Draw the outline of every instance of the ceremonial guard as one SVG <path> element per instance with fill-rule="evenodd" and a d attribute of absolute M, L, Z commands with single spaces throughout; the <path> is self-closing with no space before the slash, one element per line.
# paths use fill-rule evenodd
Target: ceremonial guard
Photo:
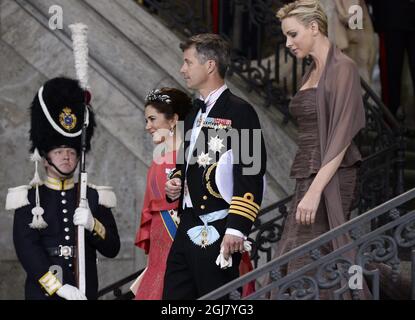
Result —
<path fill-rule="evenodd" d="M 184 63 L 181 70 L 188 87 L 198 91 L 200 98 L 195 101 L 195 106 L 184 122 L 185 141 L 184 146 L 184 164 L 178 165 L 166 184 L 166 194 L 169 201 L 180 199 L 179 205 L 180 223 L 168 258 L 163 299 L 195 299 L 238 277 L 241 254 L 251 248 L 246 240 L 260 209 L 264 191 L 264 177 L 266 166 L 266 152 L 259 119 L 254 109 L 250 104 L 231 93 L 224 81 L 230 58 L 230 47 L 220 36 L 213 34 L 201 34 L 192 37 L 182 44 Z"/>
<path fill-rule="evenodd" d="M 55 78 L 46 82 L 36 94 L 31 106 L 31 128 L 30 132 L 32 159 L 36 168 L 34 177 L 30 184 L 10 189 L 6 201 L 6 209 L 15 211 L 13 237 L 17 256 L 27 274 L 25 289 L 25 299 L 65 299 L 70 300 L 97 299 L 98 284 L 97 267 L 97 251 L 106 257 L 113 258 L 119 253 L 120 242 L 116 224 L 111 210 L 116 204 L 116 197 L 111 188 L 89 185 L 87 189 L 88 207 L 77 207 L 78 184 L 74 182 L 74 174 L 81 154 L 81 134 L 84 116 L 87 111 L 88 126 L 86 130 L 86 151 L 90 150 L 90 142 L 95 126 L 94 115 L 91 108 L 85 108 L 84 99 L 91 96 L 81 88 L 77 80 L 65 78 Z M 86 290 L 85 294 L 77 288 L 75 255 L 76 249 L 76 226 L 83 226 L 85 230 L 85 268 Z M 38 163 L 43 163 L 47 177 L 42 181 L 38 172 Z"/>

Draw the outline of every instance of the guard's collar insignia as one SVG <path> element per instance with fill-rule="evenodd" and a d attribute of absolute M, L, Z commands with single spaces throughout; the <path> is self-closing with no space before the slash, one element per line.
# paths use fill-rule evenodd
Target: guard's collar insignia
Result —
<path fill-rule="evenodd" d="M 64 180 L 55 179 L 50 177 L 46 177 L 48 178 L 44 181 L 45 186 L 53 190 L 61 191 L 62 190 L 69 190 L 73 188 L 74 188 L 74 179 L 72 178 Z"/>

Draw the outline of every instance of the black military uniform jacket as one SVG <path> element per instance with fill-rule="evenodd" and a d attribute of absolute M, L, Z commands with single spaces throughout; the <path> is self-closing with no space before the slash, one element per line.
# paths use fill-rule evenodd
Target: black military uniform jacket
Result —
<path fill-rule="evenodd" d="M 28 200 L 30 204 L 15 209 L 13 238 L 17 255 L 27 274 L 25 289 L 26 299 L 60 299 L 56 294 L 48 292 L 48 288 L 42 285 L 39 280 L 47 274 L 51 266 L 60 266 L 62 270 L 62 285 L 67 284 L 76 286 L 74 274 L 74 257 L 66 256 L 59 256 L 62 252 L 59 247 L 74 247 L 76 243 L 75 232 L 76 227 L 73 223 L 73 217 L 76 207 L 77 185 L 68 180 L 61 182 L 48 178 L 46 185 L 39 187 L 40 205 L 44 210 L 43 218 L 48 225 L 45 229 L 33 229 L 29 227 L 33 217 L 31 210 L 35 205 L 35 188 L 28 190 Z M 109 207 L 115 204 L 115 195 L 110 191 L 100 192 L 100 187 L 88 187 L 87 194 L 90 209 L 95 219 L 95 225 L 93 233 L 85 230 L 85 249 L 86 295 L 88 299 L 97 299 L 98 284 L 97 269 L 97 256 L 96 251 L 107 257 L 113 258 L 118 254 L 120 247 L 120 241 L 115 220 Z"/>
<path fill-rule="evenodd" d="M 188 156 L 190 141 L 190 134 L 199 109 L 194 108 L 186 118 L 184 125 L 185 134 L 184 151 L 184 164 L 178 164 L 175 170 L 170 177 L 180 177 L 184 183 L 184 171 L 186 173 L 186 177 L 194 212 L 198 215 L 202 215 L 222 209 L 229 209 L 229 214 L 227 218 L 227 228 L 232 228 L 248 235 L 260 209 L 264 191 L 263 178 L 266 168 L 266 151 L 259 120 L 254 108 L 247 102 L 234 95 L 227 89 L 220 96 L 211 110 L 203 124 L 201 131 L 198 137 L 191 157 Z M 243 160 L 233 164 L 233 180 L 234 184 L 231 204 L 227 203 L 220 194 L 215 182 L 216 166 L 220 156 L 232 148 L 233 159 Z M 245 169 L 251 168 L 253 164 L 248 161 L 247 155 L 255 159 L 255 164 L 258 168 L 257 174 L 246 174 Z M 218 152 L 212 149 L 212 139 L 223 140 L 223 148 Z M 204 167 L 198 159 L 207 159 L 206 153 L 210 159 Z M 180 198 L 179 213 L 182 208 L 183 190 Z M 187 160 L 189 164 L 186 172 Z"/>

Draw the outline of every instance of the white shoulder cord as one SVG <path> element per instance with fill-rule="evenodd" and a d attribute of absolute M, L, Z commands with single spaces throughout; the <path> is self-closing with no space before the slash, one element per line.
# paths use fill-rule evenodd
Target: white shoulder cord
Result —
<path fill-rule="evenodd" d="M 31 161 L 35 163 L 35 172 L 34 177 L 30 183 L 30 185 L 35 187 L 35 200 L 36 206 L 32 208 L 31 213 L 32 211 L 33 217 L 32 221 L 29 225 L 31 229 L 45 229 L 48 225 L 43 218 L 44 210 L 40 205 L 39 186 L 42 182 L 39 175 L 38 170 L 38 162 L 41 161 L 41 157 L 36 147 L 31 157 Z"/>

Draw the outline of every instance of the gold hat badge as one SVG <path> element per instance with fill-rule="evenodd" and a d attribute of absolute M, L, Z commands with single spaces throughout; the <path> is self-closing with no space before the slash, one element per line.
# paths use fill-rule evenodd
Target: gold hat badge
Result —
<path fill-rule="evenodd" d="M 73 114 L 71 109 L 69 107 L 65 107 L 62 111 L 59 117 L 59 120 L 62 127 L 69 131 L 70 131 L 75 128 L 77 121 L 75 114 Z"/>

